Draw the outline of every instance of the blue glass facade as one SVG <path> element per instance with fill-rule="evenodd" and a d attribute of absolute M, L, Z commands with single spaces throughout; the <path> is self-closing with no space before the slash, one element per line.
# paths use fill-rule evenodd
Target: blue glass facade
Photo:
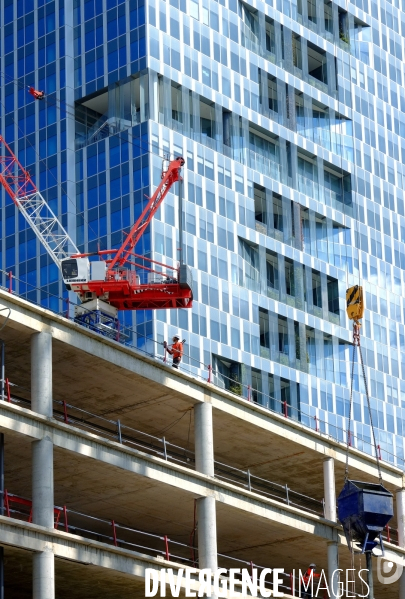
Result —
<path fill-rule="evenodd" d="M 183 369 L 204 377 L 211 364 L 215 383 L 342 440 L 349 407 L 351 325 L 345 314 L 345 288 L 360 282 L 365 290 L 366 312 L 362 329 L 362 344 L 381 457 L 403 466 L 405 413 L 405 307 L 403 297 L 405 258 L 404 168 L 405 160 L 405 95 L 403 91 L 405 19 L 402 6 L 383 0 L 343 4 L 318 0 L 250 0 L 184 0 L 74 1 L 73 10 L 61 1 L 3 0 L 1 18 L 2 132 L 82 251 L 117 247 L 160 180 L 162 157 L 182 155 L 185 159 L 183 193 L 183 260 L 193 269 L 195 302 L 192 310 L 127 313 L 121 319 L 136 329 L 135 344 L 153 354 L 160 353 L 160 343 L 179 329 L 187 340 Z M 55 310 L 61 311 L 66 294 L 53 264 L 2 190 L 2 269 L 16 275 L 16 291 Z M 179 255 L 178 187 L 170 193 L 136 252 L 175 266 Z M 354 381 L 354 444 L 371 452 L 371 433 L 362 380 L 356 365 Z M 26 92 L 29 85 L 45 90 L 46 102 L 36 101 Z"/>

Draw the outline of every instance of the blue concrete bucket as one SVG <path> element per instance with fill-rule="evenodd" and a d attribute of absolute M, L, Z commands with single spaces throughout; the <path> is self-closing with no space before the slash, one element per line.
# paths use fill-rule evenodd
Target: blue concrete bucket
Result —
<path fill-rule="evenodd" d="M 383 549 L 381 533 L 393 516 L 393 496 L 383 485 L 351 480 L 347 480 L 338 498 L 338 517 L 343 527 L 349 547 L 352 550 L 352 542 L 357 543 L 362 553 L 370 551 L 378 545 Z M 374 540 L 378 537 L 378 541 Z"/>

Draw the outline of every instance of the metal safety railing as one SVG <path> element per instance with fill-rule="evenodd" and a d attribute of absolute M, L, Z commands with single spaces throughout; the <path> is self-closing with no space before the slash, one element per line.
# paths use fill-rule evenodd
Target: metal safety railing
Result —
<path fill-rule="evenodd" d="M 160 558 L 177 565 L 198 568 L 198 548 L 193 544 L 187 544 L 172 538 L 165 534 L 153 533 L 130 526 L 120 524 L 117 520 L 97 517 L 63 506 L 54 506 L 54 529 L 110 545 Z M 10 493 L 5 489 L 3 501 L 3 511 L 5 516 L 27 522 L 32 523 L 32 500 Z M 249 570 L 253 580 L 253 570 L 257 569 L 258 579 L 265 568 L 270 567 L 256 564 L 250 561 L 218 552 L 218 567 L 224 568 L 228 572 L 222 577 L 227 579 L 229 568 L 243 568 Z M 297 569 L 290 573 L 281 573 L 284 581 L 279 587 L 284 593 L 299 596 L 302 579 L 299 575 Z M 350 591 L 350 596 L 364 597 L 364 593 L 358 594 L 353 587 Z M 272 589 L 272 582 L 266 579 L 265 588 Z M 388 538 L 384 538 L 390 543 L 389 531 L 387 530 Z M 236 579 L 240 580 L 241 576 L 236 575 Z"/>
<path fill-rule="evenodd" d="M 195 456 L 193 451 L 187 448 L 176 445 L 167 440 L 165 436 L 159 437 L 125 425 L 122 421 L 109 419 L 73 405 L 63 400 L 54 400 L 53 417 L 68 424 L 94 433 L 110 440 L 118 442 L 126 446 L 164 459 L 170 462 L 180 464 L 191 469 L 195 469 Z M 281 502 L 286 505 L 294 507 L 324 517 L 324 501 L 311 497 L 292 489 L 286 484 L 282 484 L 265 479 L 252 473 L 250 469 L 244 470 L 215 460 L 214 476 L 219 479 L 241 487 L 248 490 Z M 17 395 L 13 390 L 30 391 L 5 379 L 5 401 L 22 405 L 31 408 L 30 400 Z M 389 542 L 396 539 L 395 530 L 390 528 L 387 532 L 387 538 Z"/>
<path fill-rule="evenodd" d="M 375 457 L 375 450 L 371 438 L 348 431 L 321 418 L 312 412 L 306 404 L 296 407 L 289 402 L 278 399 L 253 388 L 249 385 L 235 380 L 214 370 L 211 364 L 207 365 L 196 359 L 184 350 L 181 372 L 216 387 L 227 391 L 274 413 L 280 414 L 295 421 L 317 433 L 321 436 L 341 443 L 345 445 L 348 441 L 350 446 Z M 122 345 L 156 360 L 166 363 L 166 352 L 163 343 L 150 337 L 141 335 L 131 327 L 124 325 L 116 333 L 116 341 Z M 405 460 L 386 448 L 382 442 L 376 444 L 380 459 L 403 468 L 405 467 Z M 156 351 L 151 351 L 136 346 L 127 338 L 132 335 L 138 338 L 144 337 L 145 344 L 154 347 Z M 0 269 L 0 274 L 6 275 L 8 282 L 8 287 L 2 287 L 11 293 L 14 293 L 13 280 L 20 281 L 11 273 Z M 68 307 L 67 311 L 63 313 L 55 312 L 62 316 L 69 319 L 69 299 L 47 293 L 49 296 L 60 302 L 64 302 Z M 21 281 L 23 285 L 46 294 L 47 292 L 24 281 Z"/>
<path fill-rule="evenodd" d="M 179 446 L 168 441 L 165 436 L 160 437 L 152 435 L 125 425 L 121 420 L 112 420 L 77 407 L 63 400 L 53 400 L 54 406 L 53 414 L 54 418 L 76 427 L 96 434 L 129 447 L 163 459 L 170 462 L 180 464 L 191 469 L 195 469 L 195 453 L 189 449 Z M 215 460 L 214 465 L 214 476 L 218 479 L 281 502 L 286 505 L 309 511 L 319 516 L 324 516 L 324 502 L 298 492 L 290 487 L 265 479 L 254 474 L 249 470 L 243 470 Z M 16 395 L 11 389 L 18 388 L 25 389 L 6 380 L 6 401 L 30 408 L 31 404 L 30 400 Z"/>
<path fill-rule="evenodd" d="M 130 526 L 121 524 L 114 519 L 106 519 L 86 514 L 63 505 L 54 507 L 54 529 L 125 549 L 141 552 L 155 558 L 159 557 L 175 564 L 198 568 L 198 550 L 196 546 L 181 542 L 164 534 L 153 533 Z M 4 491 L 4 515 L 10 518 L 32 523 L 32 500 Z M 238 567 L 246 567 L 250 570 L 257 569 L 259 574 L 269 566 L 256 565 L 253 561 L 249 561 L 222 553 L 217 553 L 219 567 L 226 569 Z M 283 573 L 286 584 L 282 584 L 278 587 L 286 592 L 291 592 L 291 574 Z M 273 585 L 271 581 L 266 579 L 266 587 L 271 589 Z M 226 573 L 222 578 L 228 578 Z"/>

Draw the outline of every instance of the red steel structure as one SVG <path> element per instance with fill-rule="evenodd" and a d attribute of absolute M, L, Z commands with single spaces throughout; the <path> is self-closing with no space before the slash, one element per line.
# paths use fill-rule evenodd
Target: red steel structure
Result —
<path fill-rule="evenodd" d="M 184 159 L 179 157 L 170 162 L 166 161 L 162 174 L 162 179 L 154 194 L 150 197 L 142 213 L 129 232 L 120 248 L 95 252 L 91 254 L 81 254 L 53 212 L 37 189 L 29 174 L 20 163 L 1 135 L 0 144 L 4 149 L 4 155 L 0 157 L 0 182 L 33 229 L 38 237 L 62 272 L 63 279 L 68 289 L 76 292 L 82 303 L 80 307 L 89 311 L 110 309 L 109 314 L 114 315 L 114 311 L 123 310 L 180 308 L 192 308 L 192 278 L 191 271 L 187 266 L 182 264 L 177 267 L 172 267 L 137 254 L 134 250 L 153 217 L 174 184 L 181 179 L 181 169 L 184 164 Z M 90 262 L 89 256 L 97 256 L 99 260 Z"/>

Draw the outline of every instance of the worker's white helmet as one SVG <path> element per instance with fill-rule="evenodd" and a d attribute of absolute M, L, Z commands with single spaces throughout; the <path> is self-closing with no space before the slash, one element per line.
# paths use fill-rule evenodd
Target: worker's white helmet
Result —
<path fill-rule="evenodd" d="M 316 568 L 316 564 L 312 563 L 309 565 L 309 568 L 314 569 Z"/>
<path fill-rule="evenodd" d="M 173 336 L 173 340 L 177 338 L 178 339 L 180 340 L 181 338 L 180 333 L 175 333 Z"/>

